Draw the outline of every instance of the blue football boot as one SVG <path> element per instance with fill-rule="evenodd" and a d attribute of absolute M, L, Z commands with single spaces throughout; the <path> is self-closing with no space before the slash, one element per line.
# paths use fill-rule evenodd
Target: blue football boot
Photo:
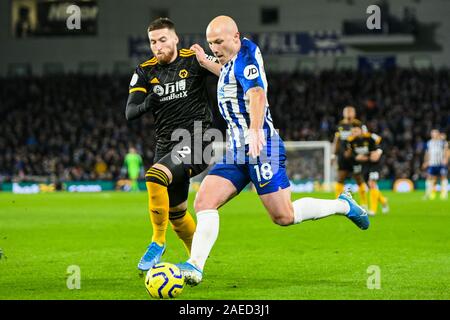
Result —
<path fill-rule="evenodd" d="M 202 280 L 203 272 L 194 265 L 188 262 L 183 262 L 185 263 L 180 263 L 175 265 L 178 267 L 185 278 L 185 282 L 189 285 L 191 286 L 195 286 L 199 284 Z"/>
<path fill-rule="evenodd" d="M 153 242 L 148 246 L 147 250 L 141 259 L 138 265 L 138 269 L 143 272 L 147 271 L 153 267 L 156 264 L 160 262 L 161 257 L 165 251 L 166 247 L 166 245 L 160 246 L 155 242 Z"/>
<path fill-rule="evenodd" d="M 346 201 L 349 205 L 350 206 L 350 210 L 346 215 L 351 221 L 357 225 L 360 229 L 365 230 L 369 228 L 369 219 L 366 210 L 357 204 L 355 200 L 354 200 L 349 192 L 344 192 L 339 195 L 338 199 Z"/>

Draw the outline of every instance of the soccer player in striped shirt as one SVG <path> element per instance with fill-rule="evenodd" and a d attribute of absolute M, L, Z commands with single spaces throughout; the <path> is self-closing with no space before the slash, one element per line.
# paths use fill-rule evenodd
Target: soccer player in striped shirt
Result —
<path fill-rule="evenodd" d="M 431 138 L 426 145 L 426 150 L 423 164 L 423 168 L 427 170 L 426 190 L 425 199 L 435 199 L 436 195 L 435 188 L 438 176 L 440 177 L 441 183 L 441 199 L 447 199 L 448 195 L 447 187 L 448 183 L 447 175 L 448 173 L 448 163 L 449 153 L 448 142 L 442 138 L 441 134 L 438 129 L 433 129 L 430 134 Z"/>
<path fill-rule="evenodd" d="M 288 226 L 310 220 L 314 220 L 337 214 L 345 216 L 363 230 L 369 227 L 367 212 L 354 201 L 349 193 L 343 192 L 338 199 L 326 200 L 311 198 L 304 198 L 291 202 L 290 183 L 286 173 L 285 163 L 286 159 L 284 144 L 274 127 L 267 99 L 267 90 L 268 86 L 261 52 L 257 45 L 248 39 L 241 39 L 237 25 L 231 17 L 220 16 L 213 19 L 208 26 L 206 32 L 207 40 L 212 51 L 222 65 L 218 83 L 217 94 L 219 109 L 228 126 L 228 147 L 223 160 L 215 164 L 203 181 L 197 194 L 194 205 L 197 216 L 197 225 L 192 244 L 190 259 L 186 262 L 178 264 L 189 285 L 196 285 L 201 281 L 203 269 L 207 258 L 217 238 L 219 230 L 219 218 L 218 209 L 242 191 L 249 182 L 253 183 L 262 202 L 274 223 L 283 226 Z M 198 45 L 190 48 L 196 52 L 196 57 L 205 57 L 203 49 Z"/>

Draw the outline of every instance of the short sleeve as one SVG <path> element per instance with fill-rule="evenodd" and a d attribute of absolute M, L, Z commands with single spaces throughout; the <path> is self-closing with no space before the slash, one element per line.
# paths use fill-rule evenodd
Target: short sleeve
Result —
<path fill-rule="evenodd" d="M 130 81 L 129 86 L 129 93 L 135 92 L 137 91 L 146 93 L 148 92 L 148 88 L 146 78 L 143 71 L 141 67 L 137 67 L 134 72 Z"/>
<path fill-rule="evenodd" d="M 371 137 L 370 136 L 369 143 L 369 151 L 374 151 L 378 149 L 378 147 L 376 141 Z"/>
<path fill-rule="evenodd" d="M 374 133 L 371 133 L 371 137 L 374 141 L 376 146 L 379 146 L 380 145 L 382 140 L 381 136 L 378 135 Z"/>
<path fill-rule="evenodd" d="M 262 64 L 262 57 L 258 47 L 255 46 L 255 48 L 246 48 L 246 50 L 241 52 L 240 53 L 235 62 L 236 64 L 234 69 L 235 73 L 236 80 L 240 83 L 245 94 L 249 89 L 256 87 L 260 87 L 266 90 L 263 78 L 264 71 Z"/>

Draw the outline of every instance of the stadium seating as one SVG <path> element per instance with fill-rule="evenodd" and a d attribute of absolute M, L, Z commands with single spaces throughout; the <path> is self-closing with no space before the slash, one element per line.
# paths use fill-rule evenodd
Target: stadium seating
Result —
<path fill-rule="evenodd" d="M 0 181 L 49 179 L 53 181 L 88 180 L 100 179 L 117 180 L 123 176 L 121 169 L 124 157 L 130 144 L 134 145 L 142 155 L 147 166 L 152 163 L 155 140 L 152 117 L 147 116 L 129 123 L 125 119 L 124 110 L 128 93 L 129 76 L 65 74 L 36 77 L 0 78 L 0 151 Z M 358 117 L 366 123 L 369 129 L 381 135 L 384 140 L 385 155 L 381 177 L 389 179 L 400 178 L 420 179 L 425 175 L 420 168 L 425 144 L 431 127 L 439 128 L 448 134 L 450 129 L 450 92 L 450 73 L 448 69 L 433 70 L 394 69 L 369 73 L 347 70 L 330 70 L 317 73 L 273 73 L 268 74 L 269 86 L 269 99 L 275 124 L 285 140 L 332 140 L 335 128 L 345 104 L 354 104 L 357 108 Z"/>

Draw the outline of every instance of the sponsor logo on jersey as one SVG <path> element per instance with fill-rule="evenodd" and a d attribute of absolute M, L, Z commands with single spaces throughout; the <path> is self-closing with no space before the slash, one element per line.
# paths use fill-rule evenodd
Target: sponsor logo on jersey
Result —
<path fill-rule="evenodd" d="M 155 85 L 153 88 L 153 92 L 158 95 L 161 96 L 165 95 L 164 94 L 164 87 L 163 87 L 160 85 Z"/>
<path fill-rule="evenodd" d="M 164 85 L 158 84 L 153 87 L 153 92 L 162 98 L 160 98 L 160 102 L 168 101 L 176 99 L 181 98 L 187 97 L 186 83 L 185 79 L 174 82 L 166 83 Z"/>
<path fill-rule="evenodd" d="M 259 72 L 257 67 L 256 66 L 252 64 L 253 65 L 249 65 L 244 68 L 244 77 L 249 80 L 251 80 L 255 79 L 259 76 Z"/>
<path fill-rule="evenodd" d="M 351 131 L 349 130 L 345 130 L 343 127 L 339 127 L 340 137 L 341 140 L 347 140 L 351 135 Z"/>
<path fill-rule="evenodd" d="M 360 147 L 355 147 L 355 151 L 357 154 L 361 154 L 365 155 L 369 154 L 369 150 L 367 146 L 362 146 Z"/>

